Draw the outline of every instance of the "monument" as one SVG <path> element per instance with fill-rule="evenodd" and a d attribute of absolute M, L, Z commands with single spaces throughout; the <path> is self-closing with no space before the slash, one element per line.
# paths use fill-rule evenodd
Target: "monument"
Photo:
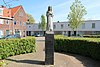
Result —
<path fill-rule="evenodd" d="M 52 8 L 53 7 L 49 6 L 46 14 L 47 18 L 47 26 L 46 30 L 45 43 L 45 65 L 54 65 L 54 38 L 53 25 L 53 21 L 52 23 L 53 15 Z"/>
<path fill-rule="evenodd" d="M 52 8 L 53 7 L 49 6 L 46 14 L 47 18 L 47 27 L 46 31 L 53 31 L 53 21 L 52 23 L 53 15 Z"/>

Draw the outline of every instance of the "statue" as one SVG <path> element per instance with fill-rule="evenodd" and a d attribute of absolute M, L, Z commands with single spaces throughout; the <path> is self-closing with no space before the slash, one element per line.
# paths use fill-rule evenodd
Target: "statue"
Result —
<path fill-rule="evenodd" d="M 54 65 L 54 36 L 53 25 L 53 21 L 52 23 L 53 16 L 52 7 L 50 6 L 49 5 L 48 10 L 46 13 L 47 19 L 47 25 L 45 39 L 45 65 Z"/>
<path fill-rule="evenodd" d="M 46 31 L 53 31 L 53 21 L 52 23 L 53 16 L 52 7 L 50 6 L 49 5 L 48 10 L 46 13 L 47 19 L 47 26 Z"/>

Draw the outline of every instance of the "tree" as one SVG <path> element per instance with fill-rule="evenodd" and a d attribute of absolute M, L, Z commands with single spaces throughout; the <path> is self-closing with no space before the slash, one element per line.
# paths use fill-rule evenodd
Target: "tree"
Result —
<path fill-rule="evenodd" d="M 41 21 L 39 25 L 40 25 L 40 27 L 44 33 L 45 35 L 46 25 L 46 20 L 44 15 L 41 15 Z"/>
<path fill-rule="evenodd" d="M 41 27 L 41 23 L 39 22 L 38 28 L 40 29 Z"/>
<path fill-rule="evenodd" d="M 46 29 L 46 20 L 44 15 L 41 15 L 41 24 L 40 22 L 42 31 L 45 31 Z"/>
<path fill-rule="evenodd" d="M 33 15 L 27 14 L 28 18 L 28 22 L 26 22 L 32 24 L 35 23 L 35 19 L 31 16 Z"/>
<path fill-rule="evenodd" d="M 81 3 L 81 1 L 77 0 L 75 0 L 75 3 L 74 1 L 70 8 L 71 11 L 69 13 L 67 18 L 69 19 L 70 29 L 71 27 L 74 32 L 83 22 L 84 21 L 83 16 L 87 14 L 87 12 L 85 8 Z"/>

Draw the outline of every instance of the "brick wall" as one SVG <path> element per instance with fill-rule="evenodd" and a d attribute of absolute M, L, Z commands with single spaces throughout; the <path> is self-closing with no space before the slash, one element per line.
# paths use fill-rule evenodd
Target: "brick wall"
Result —
<path fill-rule="evenodd" d="M 26 28 L 25 24 L 27 20 L 27 16 L 22 6 L 21 6 L 14 15 L 13 18 L 13 20 L 8 20 L 8 25 L 7 23 L 7 19 L 4 19 L 4 24 L 0 24 L 0 30 L 4 31 L 3 32 L 4 37 L 6 34 L 6 30 L 9 30 L 9 34 L 14 34 L 16 30 L 20 30 L 22 38 L 24 36 L 26 36 Z M 3 13 L 4 15 L 3 16 L 7 17 L 11 17 L 12 19 L 11 14 L 11 9 L 7 9 L 5 8 Z M 16 26 L 14 23 L 16 20 Z"/>
<path fill-rule="evenodd" d="M 25 24 L 27 20 L 27 16 L 23 8 L 21 7 L 14 16 L 14 20 L 12 22 L 14 23 L 16 20 L 16 26 L 15 24 L 11 24 L 10 26 L 10 30 L 12 26 L 13 27 L 13 31 L 17 30 L 16 29 L 20 30 L 21 34 L 22 37 L 26 35 L 26 28 Z"/>

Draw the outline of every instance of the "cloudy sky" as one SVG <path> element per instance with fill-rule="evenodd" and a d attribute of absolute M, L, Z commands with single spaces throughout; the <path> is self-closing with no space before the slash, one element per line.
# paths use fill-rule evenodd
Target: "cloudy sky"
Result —
<path fill-rule="evenodd" d="M 49 5 L 53 7 L 54 16 L 53 21 L 67 21 L 68 20 L 67 17 L 70 10 L 70 7 L 74 1 L 75 0 L 23 0 L 15 1 L 9 0 L 5 0 L 7 2 L 11 1 L 13 2 L 9 3 L 11 6 L 12 7 L 20 5 L 22 5 L 24 9 L 26 12 L 27 13 L 31 14 L 35 19 L 37 23 L 38 22 L 40 21 L 40 17 L 42 14 L 46 15 L 47 8 Z M 100 0 L 80 0 L 85 7 L 86 7 L 87 13 L 87 14 L 84 18 L 87 20 L 92 20 L 90 19 L 96 20 L 100 20 Z M 3 0 L 0 0 L 0 5 L 4 4 L 3 1 Z"/>

